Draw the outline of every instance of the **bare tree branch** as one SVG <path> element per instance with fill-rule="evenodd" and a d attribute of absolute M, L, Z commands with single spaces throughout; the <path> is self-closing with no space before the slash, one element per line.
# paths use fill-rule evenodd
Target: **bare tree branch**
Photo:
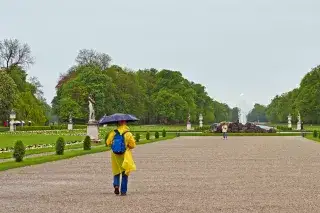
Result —
<path fill-rule="evenodd" d="M 26 68 L 30 65 L 34 64 L 34 59 L 31 55 L 31 50 L 28 44 L 20 44 L 20 42 L 16 39 L 4 39 L 6 40 L 0 41 L 0 62 L 2 67 L 4 67 L 8 68 L 15 65 L 18 66 L 22 66 L 20 67 Z"/>
<path fill-rule="evenodd" d="M 102 70 L 104 70 L 110 66 L 111 58 L 108 54 L 96 52 L 95 50 L 90 49 L 84 49 L 80 50 L 78 55 L 75 60 L 78 65 L 86 65 L 91 64 L 99 66 Z"/>

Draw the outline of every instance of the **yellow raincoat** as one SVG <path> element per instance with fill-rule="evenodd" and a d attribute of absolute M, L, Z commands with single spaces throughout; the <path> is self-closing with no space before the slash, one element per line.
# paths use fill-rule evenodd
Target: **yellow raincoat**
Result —
<path fill-rule="evenodd" d="M 131 150 L 132 149 L 136 147 L 136 143 L 134 138 L 131 132 L 127 132 L 124 136 L 125 139 L 125 143 L 127 148 L 125 153 L 121 155 L 114 154 L 111 150 L 111 157 L 112 169 L 113 175 L 117 175 L 125 171 L 125 174 L 128 175 L 131 171 L 135 171 L 136 170 L 136 166 L 133 160 Z M 109 146 L 113 143 L 113 139 L 115 135 L 115 131 L 111 131 L 107 139 L 106 144 Z M 122 134 L 127 131 L 129 131 L 129 130 L 128 126 L 124 125 L 122 125 L 117 128 L 120 134 Z"/>

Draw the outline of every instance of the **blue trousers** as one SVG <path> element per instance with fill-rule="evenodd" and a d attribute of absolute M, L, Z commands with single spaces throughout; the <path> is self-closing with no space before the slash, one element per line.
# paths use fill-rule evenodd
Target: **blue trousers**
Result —
<path fill-rule="evenodd" d="M 126 173 L 124 172 L 122 173 L 121 188 L 121 193 L 126 193 L 127 191 L 128 180 L 128 176 L 124 174 Z M 113 183 L 114 187 L 117 186 L 119 187 L 120 185 L 120 174 L 114 176 L 114 181 Z"/>
<path fill-rule="evenodd" d="M 227 136 L 227 132 L 224 132 L 223 134 L 223 138 L 225 138 L 226 140 Z"/>

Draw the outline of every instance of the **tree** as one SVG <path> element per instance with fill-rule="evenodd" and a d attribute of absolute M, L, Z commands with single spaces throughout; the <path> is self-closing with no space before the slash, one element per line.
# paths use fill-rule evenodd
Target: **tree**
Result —
<path fill-rule="evenodd" d="M 230 118 L 230 111 L 231 111 L 229 106 L 227 104 L 221 103 L 217 101 L 214 101 L 213 104 L 214 104 L 214 108 L 215 122 L 228 121 Z"/>
<path fill-rule="evenodd" d="M 237 107 L 235 107 L 231 109 L 230 118 L 231 116 L 230 120 L 233 122 L 235 122 L 239 120 L 240 109 Z"/>
<path fill-rule="evenodd" d="M 223 120 L 228 120 L 231 114 L 229 106 L 215 101 L 209 97 L 204 86 L 189 81 L 183 77 L 179 71 L 149 69 L 134 71 L 115 65 L 106 68 L 94 63 L 89 62 L 95 60 L 83 60 L 78 57 L 77 60 L 82 61 L 79 65 L 72 67 L 64 74 L 62 74 L 56 87 L 57 93 L 52 102 L 53 110 L 63 121 L 70 112 L 82 118 L 87 118 L 87 110 L 88 106 L 87 99 L 89 93 L 94 94 L 96 102 L 95 107 L 97 118 L 107 114 L 111 114 L 116 112 L 133 114 L 140 118 L 140 124 L 163 123 L 168 123 L 173 124 L 186 122 L 189 110 L 192 122 L 198 122 L 198 117 L 200 113 L 204 115 L 204 122 L 210 123 L 214 121 L 217 116 L 223 117 Z M 215 103 L 221 105 L 223 115 L 216 114 Z M 94 53 L 86 53 L 88 56 L 83 58 L 94 58 Z"/>
<path fill-rule="evenodd" d="M 102 70 L 104 70 L 108 68 L 110 64 L 111 60 L 111 58 L 108 54 L 102 53 L 100 53 L 92 49 L 83 49 L 79 51 L 78 55 L 75 60 L 77 64 L 81 66 L 84 65 L 93 65 L 97 66 Z"/>
<path fill-rule="evenodd" d="M 29 78 L 29 81 L 32 87 L 31 90 L 32 94 L 36 96 L 39 100 L 41 100 L 45 101 L 44 94 L 42 89 L 43 87 L 39 80 L 38 79 L 38 78 L 33 76 Z"/>
<path fill-rule="evenodd" d="M 0 120 L 4 120 L 8 119 L 10 111 L 14 108 L 16 100 L 18 99 L 18 91 L 17 86 L 13 80 L 7 73 L 8 72 L 0 72 Z"/>
<path fill-rule="evenodd" d="M 247 116 L 247 121 L 252 122 L 265 122 L 269 121 L 267 119 L 266 113 L 267 107 L 263 105 L 255 103 L 254 107 L 249 113 Z"/>
<path fill-rule="evenodd" d="M 282 123 L 287 122 L 287 117 L 290 113 L 293 117 L 293 122 L 297 122 L 297 116 L 300 112 L 303 123 L 307 123 L 318 124 L 320 123 L 320 74 L 320 66 L 317 66 L 304 76 L 301 82 L 299 87 L 292 90 L 286 93 L 281 94 L 274 97 L 271 102 L 267 107 L 266 113 L 268 120 L 274 123 Z"/>
<path fill-rule="evenodd" d="M 34 59 L 31 55 L 31 49 L 29 45 L 27 44 L 22 44 L 16 39 L 5 39 L 2 41 L 0 41 L 0 60 L 1 66 L 7 68 L 7 69 L 11 66 L 19 66 L 24 68 L 30 65 L 34 64 Z"/>
<path fill-rule="evenodd" d="M 178 94 L 171 93 L 170 91 L 164 89 L 157 93 L 154 97 L 155 109 L 158 119 L 159 123 L 165 123 L 163 124 L 172 123 L 178 123 L 183 121 L 186 120 L 187 115 L 188 111 L 188 105 L 186 101 Z"/>

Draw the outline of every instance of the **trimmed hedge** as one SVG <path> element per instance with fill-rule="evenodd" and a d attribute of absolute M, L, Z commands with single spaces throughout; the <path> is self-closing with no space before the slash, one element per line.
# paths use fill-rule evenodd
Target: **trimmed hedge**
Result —
<path fill-rule="evenodd" d="M 64 154 L 65 144 L 64 138 L 60 137 L 59 137 L 56 143 L 56 148 L 55 146 L 56 150 L 56 154 L 58 155 L 62 155 Z"/>
<path fill-rule="evenodd" d="M 166 130 L 164 128 L 162 132 L 162 137 L 166 137 Z"/>
<path fill-rule="evenodd" d="M 290 133 L 228 133 L 228 136 L 302 136 L 302 132 L 292 132 Z M 179 136 L 177 135 L 182 136 L 222 136 L 222 133 L 182 133 L 180 132 L 175 135 Z M 306 133 L 305 133 L 303 134 L 308 134 Z"/>
<path fill-rule="evenodd" d="M 25 157 L 25 151 L 26 153 L 25 147 L 22 141 L 20 140 L 18 140 L 15 144 L 14 148 L 13 157 L 14 157 L 16 162 L 20 162 L 23 161 L 24 155 Z"/>
<path fill-rule="evenodd" d="M 146 136 L 146 140 L 150 140 L 150 133 L 151 132 L 147 131 Z"/>
<path fill-rule="evenodd" d="M 160 136 L 158 131 L 156 131 L 155 134 L 155 138 L 158 139 L 159 137 Z"/>
<path fill-rule="evenodd" d="M 86 136 L 83 143 L 83 149 L 86 150 L 91 150 L 91 141 L 90 136 Z"/>
<path fill-rule="evenodd" d="M 0 127 L 0 132 L 5 132 L 10 130 L 10 128 L 8 127 Z"/>
<path fill-rule="evenodd" d="M 313 132 L 313 137 L 316 138 L 318 137 L 318 132 L 319 131 L 315 130 Z"/>
<path fill-rule="evenodd" d="M 137 142 L 141 141 L 140 140 L 140 133 L 136 133 L 135 136 L 136 143 Z"/>

